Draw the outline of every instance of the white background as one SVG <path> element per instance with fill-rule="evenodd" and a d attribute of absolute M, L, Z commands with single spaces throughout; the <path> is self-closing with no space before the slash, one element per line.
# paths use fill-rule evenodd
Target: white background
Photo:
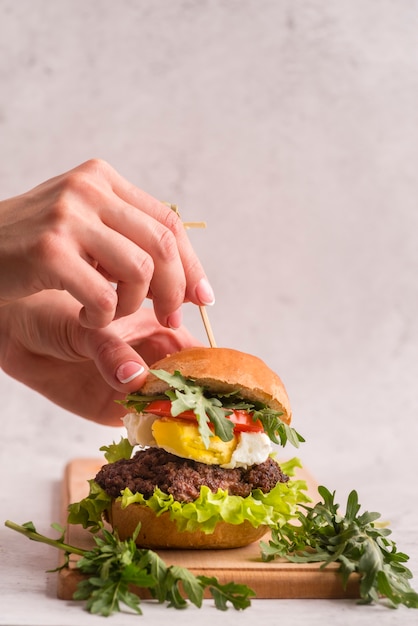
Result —
<path fill-rule="evenodd" d="M 216 292 L 216 306 L 208 311 L 218 345 L 234 347 L 260 356 L 283 377 L 293 406 L 294 425 L 307 439 L 299 454 L 305 466 L 343 502 L 352 487 L 358 490 L 363 507 L 379 511 L 390 520 L 398 546 L 411 555 L 411 569 L 418 575 L 417 484 L 418 264 L 418 2 L 409 0 L 342 0 L 328 3 L 317 0 L 153 0 L 90 0 L 0 0 L 0 198 L 14 196 L 94 156 L 106 159 L 127 178 L 156 197 L 179 204 L 185 221 L 207 221 L 207 230 L 189 232 Z M 2 519 L 33 520 L 45 532 L 58 515 L 58 488 L 65 462 L 76 456 L 96 456 L 99 446 L 119 437 L 119 433 L 70 415 L 1 373 L 2 425 L 0 469 Z M 3 528 L 1 532 L 0 624 L 94 623 L 95 619 L 54 599 L 54 577 L 43 572 L 55 564 L 53 552 L 32 544 Z M 238 619 L 276 623 L 278 613 L 295 623 L 335 623 L 415 623 L 415 612 L 353 606 L 353 602 L 258 602 Z M 200 339 L 205 339 L 199 314 L 190 304 L 184 308 L 188 325 Z M 227 624 L 238 618 L 235 613 L 218 614 L 206 606 L 197 619 L 215 619 Z M 154 624 L 174 616 L 163 608 L 149 607 Z M 197 620 L 196 611 L 181 613 L 182 621 Z"/>

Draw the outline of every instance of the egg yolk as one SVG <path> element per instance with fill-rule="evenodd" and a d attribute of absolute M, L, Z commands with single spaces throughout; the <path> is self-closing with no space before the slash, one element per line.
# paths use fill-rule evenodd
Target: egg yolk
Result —
<path fill-rule="evenodd" d="M 187 458 L 208 464 L 213 464 L 222 465 L 230 462 L 233 452 L 237 445 L 237 438 L 234 436 L 231 441 L 226 442 L 215 436 L 210 437 L 208 449 L 206 448 L 199 432 L 196 424 L 170 418 L 162 418 L 155 420 L 152 426 L 152 433 L 157 445 L 167 451 L 183 458 Z"/>

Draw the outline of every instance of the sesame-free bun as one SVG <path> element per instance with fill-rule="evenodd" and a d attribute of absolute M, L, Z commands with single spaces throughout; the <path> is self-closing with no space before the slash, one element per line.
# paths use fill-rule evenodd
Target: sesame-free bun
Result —
<path fill-rule="evenodd" d="M 139 523 L 142 523 L 135 543 L 140 547 L 154 549 L 225 549 L 242 547 L 254 542 L 266 534 L 268 527 L 264 525 L 255 528 L 246 520 L 238 526 L 221 521 L 217 523 L 213 533 L 207 534 L 199 530 L 193 531 L 179 531 L 175 521 L 170 520 L 169 513 L 165 512 L 157 516 L 155 512 L 147 506 L 136 503 L 132 503 L 123 509 L 119 500 L 113 500 L 111 508 L 108 512 L 109 522 L 122 540 L 132 537 Z"/>
<path fill-rule="evenodd" d="M 178 371 L 185 377 L 195 380 L 197 384 L 206 388 L 212 392 L 227 393 L 236 390 L 241 398 L 254 402 L 260 402 L 273 409 L 283 413 L 280 417 L 283 421 L 289 424 L 291 420 L 291 409 L 286 390 L 280 377 L 274 372 L 258 357 L 229 348 L 193 347 L 168 355 L 152 365 L 151 369 L 162 369 L 170 373 Z M 141 394 L 148 395 L 155 395 L 163 393 L 168 389 L 167 383 L 159 379 L 150 372 L 141 390 Z"/>

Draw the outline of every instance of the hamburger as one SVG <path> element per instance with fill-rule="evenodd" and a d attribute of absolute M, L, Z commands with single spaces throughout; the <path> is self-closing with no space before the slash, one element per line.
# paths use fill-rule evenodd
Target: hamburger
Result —
<path fill-rule="evenodd" d="M 288 479 L 295 461 L 280 465 L 274 458 L 273 444 L 285 445 L 288 441 L 297 446 L 303 439 L 291 426 L 291 407 L 282 380 L 259 358 L 233 349 L 194 347 L 167 356 L 153 365 L 143 387 L 124 401 L 127 411 L 124 421 L 129 443 L 123 440 L 124 458 L 115 458 L 116 443 L 112 449 L 111 461 L 101 468 L 91 485 L 94 499 L 101 504 L 102 512 L 122 540 L 133 535 L 138 546 L 152 549 L 161 548 L 220 549 L 241 547 L 260 539 L 271 526 L 288 520 L 296 515 L 298 504 L 307 500 L 302 482 Z"/>

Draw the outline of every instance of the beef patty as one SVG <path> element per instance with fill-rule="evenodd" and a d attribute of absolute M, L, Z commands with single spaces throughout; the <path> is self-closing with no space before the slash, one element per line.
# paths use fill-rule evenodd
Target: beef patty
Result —
<path fill-rule="evenodd" d="M 289 479 L 282 471 L 279 465 L 273 459 L 269 458 L 263 463 L 245 468 L 224 469 L 216 465 L 209 465 L 192 460 L 180 458 L 161 449 L 152 447 L 138 451 L 131 459 L 122 459 L 113 463 L 103 466 L 96 476 L 95 481 L 112 497 L 117 498 L 123 489 L 127 487 L 134 493 L 142 493 L 145 498 L 151 497 L 155 487 L 159 487 L 164 493 L 172 495 L 175 500 L 182 502 L 191 502 L 199 497 L 201 486 L 207 485 L 212 492 L 216 493 L 218 489 L 228 491 L 229 495 L 247 496 L 256 488 L 267 494 L 278 482 L 286 483 Z"/>

